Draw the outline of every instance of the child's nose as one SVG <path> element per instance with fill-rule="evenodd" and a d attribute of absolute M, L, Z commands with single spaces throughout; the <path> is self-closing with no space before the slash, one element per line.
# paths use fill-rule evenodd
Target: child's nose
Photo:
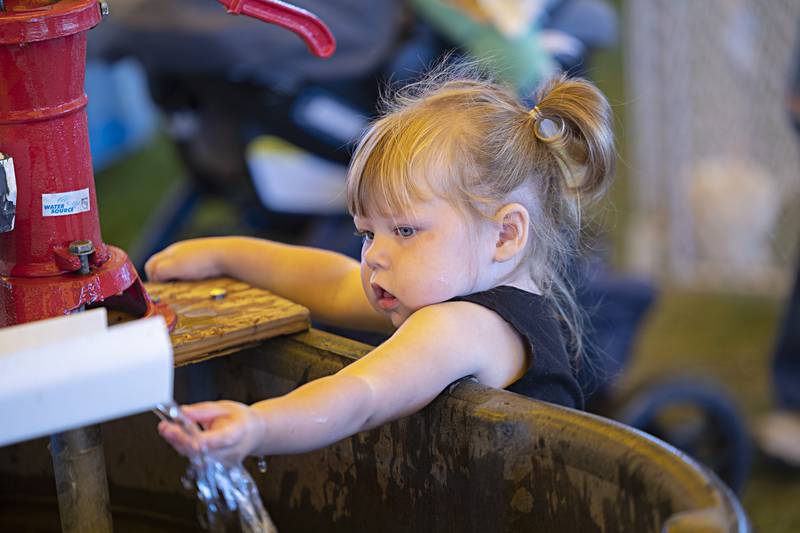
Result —
<path fill-rule="evenodd" d="M 364 260 L 371 269 L 386 269 L 389 265 L 389 251 L 387 247 L 387 243 L 383 239 L 376 236 L 364 250 Z"/>

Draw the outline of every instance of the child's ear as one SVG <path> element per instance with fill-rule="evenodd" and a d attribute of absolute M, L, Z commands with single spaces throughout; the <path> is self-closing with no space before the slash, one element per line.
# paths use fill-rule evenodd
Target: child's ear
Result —
<path fill-rule="evenodd" d="M 519 253 L 524 250 L 527 242 L 530 219 L 528 211 L 524 206 L 518 203 L 512 203 L 504 206 L 498 210 L 494 218 L 497 230 L 494 236 L 496 240 L 494 256 L 494 260 L 498 262 L 504 262 L 513 258 Z"/>

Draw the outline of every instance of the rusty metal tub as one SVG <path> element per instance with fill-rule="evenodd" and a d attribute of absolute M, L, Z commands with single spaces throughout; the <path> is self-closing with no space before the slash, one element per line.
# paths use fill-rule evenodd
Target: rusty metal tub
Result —
<path fill-rule="evenodd" d="M 271 515 L 281 531 L 370 532 L 510 532 L 522 531 L 595 532 L 747 532 L 751 528 L 734 495 L 709 471 L 667 445 L 643 433 L 602 418 L 556 407 L 466 381 L 445 392 L 421 413 L 345 440 L 318 452 L 270 458 L 266 475 L 251 468 Z M 155 416 L 143 414 L 103 424 L 106 459 L 116 531 L 197 531 L 193 497 L 179 482 L 187 464 L 157 437 Z M 176 372 L 176 395 L 179 401 L 226 398 L 249 402 L 285 392 L 301 383 L 336 371 L 367 351 L 368 346 L 311 329 L 306 333 L 264 341 L 232 355 L 178 368 Z M 0 449 L 0 531 L 59 531 L 57 508 L 47 440 L 41 439 Z"/>

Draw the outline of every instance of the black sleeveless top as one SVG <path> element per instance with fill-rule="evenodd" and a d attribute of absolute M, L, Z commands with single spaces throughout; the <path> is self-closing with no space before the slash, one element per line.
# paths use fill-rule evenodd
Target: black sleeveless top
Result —
<path fill-rule="evenodd" d="M 508 322 L 525 340 L 531 357 L 531 365 L 527 371 L 519 380 L 508 386 L 507 390 L 533 398 L 577 409 L 583 409 L 584 405 L 583 395 L 569 360 L 561 330 L 550 305 L 544 297 L 511 286 L 500 286 L 490 290 L 451 299 L 450 301 L 466 301 L 478 304 L 495 312 Z"/>

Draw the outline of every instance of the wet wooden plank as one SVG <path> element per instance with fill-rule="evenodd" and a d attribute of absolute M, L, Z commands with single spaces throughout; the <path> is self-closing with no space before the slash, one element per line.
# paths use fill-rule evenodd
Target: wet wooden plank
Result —
<path fill-rule="evenodd" d="M 169 304 L 178 316 L 178 322 L 171 334 L 176 367 L 231 353 L 264 339 L 304 331 L 310 328 L 309 312 L 306 308 L 267 291 L 230 278 L 219 278 L 208 280 L 186 282 L 146 283 L 146 289 L 151 296 Z"/>

